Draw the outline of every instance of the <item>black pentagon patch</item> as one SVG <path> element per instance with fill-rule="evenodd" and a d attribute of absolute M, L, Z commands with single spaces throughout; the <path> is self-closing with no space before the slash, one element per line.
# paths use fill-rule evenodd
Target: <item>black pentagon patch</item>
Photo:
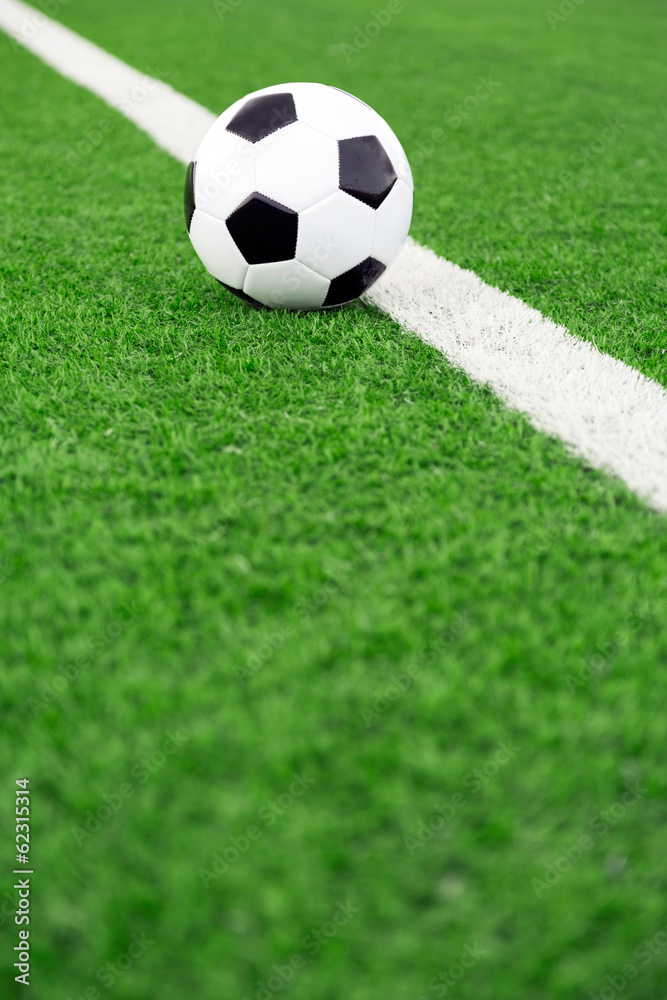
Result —
<path fill-rule="evenodd" d="M 264 308 L 262 303 L 248 295 L 242 289 L 237 289 L 217 279 L 216 279 L 221 286 L 245 302 L 259 309 Z"/>
<path fill-rule="evenodd" d="M 297 115 L 293 96 L 289 93 L 282 93 L 258 96 L 249 100 L 233 118 L 225 129 L 254 143 L 285 126 L 297 121 Z"/>
<path fill-rule="evenodd" d="M 397 178 L 392 163 L 378 138 L 373 135 L 339 140 L 339 186 L 344 191 L 375 209 L 380 206 L 391 190 Z"/>
<path fill-rule="evenodd" d="M 194 184 L 194 179 L 196 163 L 190 162 L 187 169 L 186 176 L 184 196 L 184 210 L 186 226 L 189 233 L 192 220 L 195 209 Z"/>
<path fill-rule="evenodd" d="M 227 218 L 226 225 L 240 252 L 249 264 L 256 264 L 288 260 L 295 257 L 296 251 L 298 224 L 298 213 L 266 197 L 255 191 Z"/>
<path fill-rule="evenodd" d="M 332 280 L 322 307 L 338 305 L 354 300 L 362 294 L 379 278 L 386 268 L 382 263 L 372 257 L 368 257 L 359 264 Z"/>

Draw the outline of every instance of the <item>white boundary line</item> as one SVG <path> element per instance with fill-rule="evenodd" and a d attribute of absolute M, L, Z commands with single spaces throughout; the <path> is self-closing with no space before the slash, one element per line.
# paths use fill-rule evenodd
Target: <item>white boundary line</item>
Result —
<path fill-rule="evenodd" d="M 206 132 L 217 116 L 162 82 L 141 73 L 50 18 L 40 11 L 18 0 L 0 0 L 0 28 L 62 75 L 91 91 L 121 112 L 174 157 L 188 163 Z"/>
<path fill-rule="evenodd" d="M 409 240 L 391 269 L 372 288 L 367 297 L 400 324 L 445 354 L 452 364 L 464 370 L 473 380 L 488 384 L 504 402 L 527 415 L 536 428 L 562 439 L 573 452 L 599 468 L 616 475 L 656 509 L 667 511 L 667 393 L 662 386 L 621 361 L 599 351 L 593 344 L 579 339 L 520 300 L 483 282 L 479 277 Z"/>
<path fill-rule="evenodd" d="M 595 466 L 616 475 L 654 507 L 667 512 L 667 393 L 662 386 L 563 329 L 518 299 L 489 286 L 471 272 L 463 270 L 409 239 L 399 258 L 366 297 L 408 330 L 445 354 L 451 363 L 479 382 L 487 383 L 506 404 L 525 413 L 536 428 L 561 438 L 575 452 Z M 139 72 L 20 0 L 0 0 L 0 28 L 60 73 L 93 92 L 119 110 L 176 158 L 187 164 L 216 115 L 168 86 Z"/>

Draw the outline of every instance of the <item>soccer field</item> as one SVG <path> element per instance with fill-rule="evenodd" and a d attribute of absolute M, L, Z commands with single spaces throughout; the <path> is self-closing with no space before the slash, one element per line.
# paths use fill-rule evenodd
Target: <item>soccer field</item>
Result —
<path fill-rule="evenodd" d="M 14 780 L 30 778 L 30 988 L 32 1000 L 274 1000 L 500 1000 L 661 1000 L 667 970 L 665 700 L 667 696 L 667 523 L 621 480 L 591 465 L 367 301 L 318 314 L 255 310 L 222 290 L 196 259 L 183 223 L 184 167 L 117 111 L 0 33 L 2 146 L 0 606 L 2 673 L 2 996 L 25 996 L 15 977 Z M 321 5 L 261 0 L 45 0 L 41 8 L 88 40 L 216 113 L 258 87 L 300 79 L 331 84 L 358 96 L 387 119 L 408 154 L 416 184 L 412 238 L 561 324 L 577 337 L 667 388 L 664 7 L 655 0 L 530 3 L 526 0 L 403 0 L 366 9 L 348 0 Z"/>

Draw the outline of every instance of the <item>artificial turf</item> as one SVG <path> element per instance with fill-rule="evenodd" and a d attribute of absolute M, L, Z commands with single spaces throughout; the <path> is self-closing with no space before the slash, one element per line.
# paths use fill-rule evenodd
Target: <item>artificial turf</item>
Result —
<path fill-rule="evenodd" d="M 114 112 L 2 38 L 2 158 L 5 163 L 3 220 L 1 582 L 3 822 L 6 870 L 12 863 L 14 777 L 30 776 L 33 798 L 32 996 L 39 1000 L 84 996 L 89 989 L 125 1000 L 289 996 L 295 1000 L 465 998 L 589 996 L 632 962 L 637 972 L 622 989 L 627 1000 L 655 1000 L 664 981 L 666 950 L 633 953 L 664 929 L 664 721 L 666 637 L 665 522 L 616 482 L 582 464 L 381 314 L 364 306 L 310 316 L 250 311 L 209 281 L 188 244 L 181 213 L 182 168 Z M 601 13 L 586 3 L 542 43 L 557 48 L 547 73 L 527 4 L 505 6 L 504 36 L 487 4 L 437 13 L 414 3 L 351 63 L 327 52 L 365 20 L 340 2 L 310 19 L 305 6 L 242 4 L 221 22 L 209 4 L 81 2 L 61 14 L 85 35 L 213 108 L 265 83 L 306 77 L 337 83 L 379 106 L 411 150 L 436 114 L 503 58 L 506 83 L 446 146 L 414 169 L 419 188 L 414 236 L 512 290 L 655 377 L 665 377 L 654 344 L 658 287 L 657 218 L 631 207 L 657 197 L 657 166 L 649 166 L 640 189 L 613 157 L 636 157 L 642 142 L 631 135 L 589 164 L 594 191 L 615 184 L 627 212 L 606 237 L 578 206 L 586 187 L 514 230 L 497 206 L 498 192 L 538 183 L 512 137 L 487 177 L 473 150 L 497 147 L 497 114 L 517 121 L 527 94 L 547 148 L 530 146 L 550 163 L 575 129 L 578 144 L 598 112 L 570 97 L 567 127 L 551 134 L 559 106 L 554 74 L 582 61 Z M 640 72 L 655 73 L 648 41 L 656 5 L 645 2 L 631 16 L 614 2 L 603 16 L 607 53 L 624 55 L 635 76 L 591 48 L 586 80 L 597 80 L 605 109 L 624 97 L 647 127 L 651 92 L 639 93 Z M 581 273 L 553 273 L 553 237 L 577 222 L 583 227 L 568 248 Z M 14 997 L 12 894 L 5 879 L 3 977 Z M 127 953 L 135 934 L 145 945 L 127 971 L 96 973 Z M 105 138 L 77 161 L 68 155 L 91 129 Z M 304 960 L 279 990 L 275 979 L 297 954 Z M 551 885 L 549 871 L 568 852 L 575 861 Z M 169 731 L 185 742 L 172 754 L 159 751 Z M 456 978 L 466 946 L 473 966 Z M 601 308 L 583 309 L 589 289 Z"/>

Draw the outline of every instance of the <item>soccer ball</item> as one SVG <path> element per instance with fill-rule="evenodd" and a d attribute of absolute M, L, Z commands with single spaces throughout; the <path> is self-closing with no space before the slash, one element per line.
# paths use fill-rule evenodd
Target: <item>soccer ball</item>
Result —
<path fill-rule="evenodd" d="M 409 164 L 400 143 L 385 121 L 365 103 L 334 87 L 308 82 L 267 87 L 238 100 L 213 123 L 188 168 L 185 189 L 185 217 L 190 239 L 204 266 L 226 289 L 256 305 L 301 310 L 328 308 L 354 300 L 373 284 L 396 257 L 408 233 L 412 213 L 413 183 Z"/>

